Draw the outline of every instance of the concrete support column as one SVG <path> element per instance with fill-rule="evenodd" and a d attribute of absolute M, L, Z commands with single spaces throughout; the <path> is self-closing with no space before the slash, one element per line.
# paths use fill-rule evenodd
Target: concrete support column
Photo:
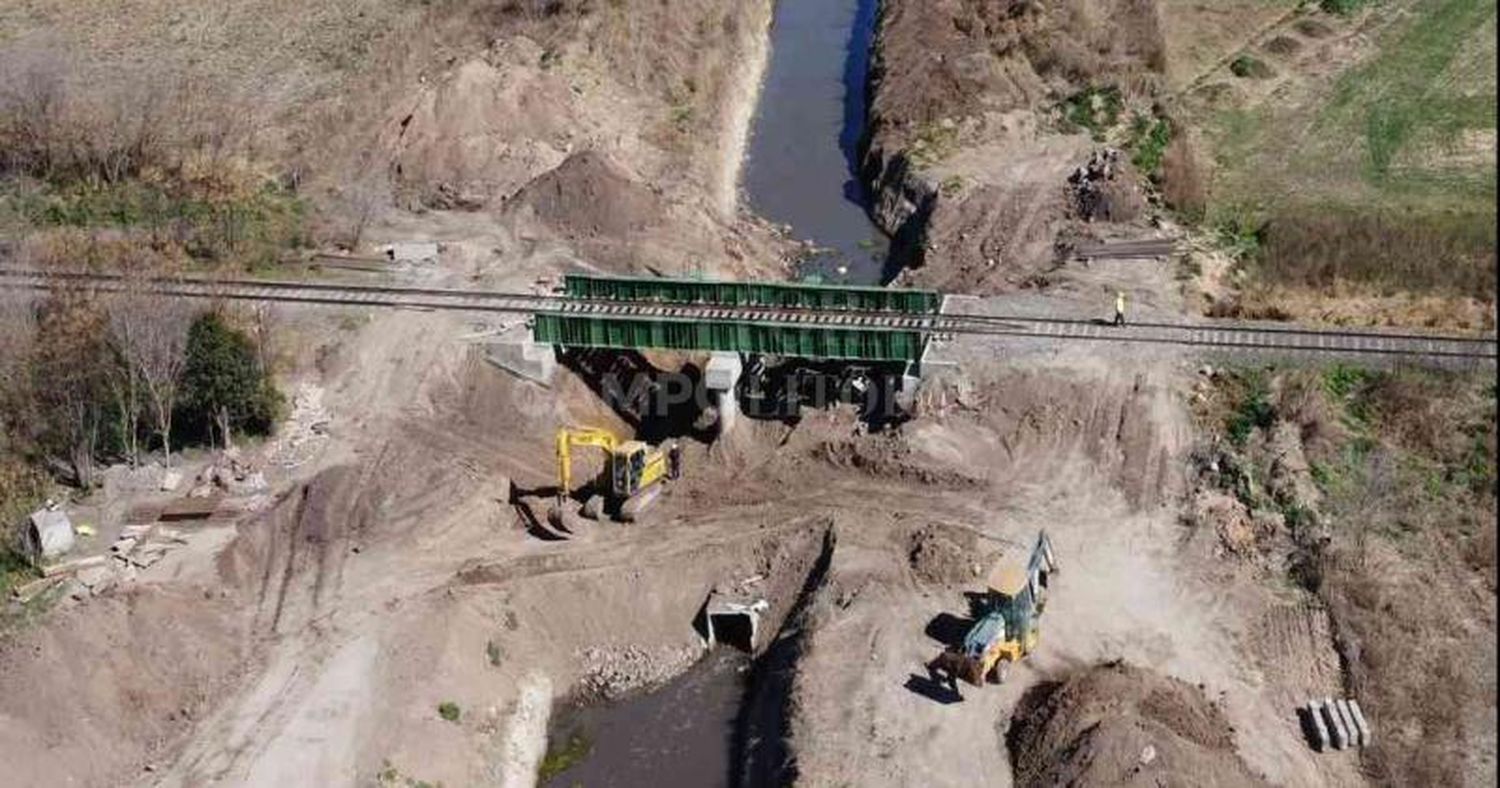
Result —
<path fill-rule="evenodd" d="M 711 402 L 718 412 L 718 434 L 722 436 L 728 433 L 737 421 L 739 409 L 736 392 L 738 383 L 743 372 L 743 362 L 740 354 L 733 352 L 713 352 L 705 370 L 704 383 L 710 395 Z"/>

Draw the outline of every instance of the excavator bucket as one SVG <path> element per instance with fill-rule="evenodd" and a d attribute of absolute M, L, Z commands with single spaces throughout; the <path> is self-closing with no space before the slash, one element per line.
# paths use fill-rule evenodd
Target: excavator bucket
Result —
<path fill-rule="evenodd" d="M 548 511 L 544 522 L 537 524 L 550 537 L 561 540 L 570 539 L 582 534 L 587 527 L 587 522 L 581 515 L 575 502 L 571 501 L 560 503 L 554 502 Z"/>

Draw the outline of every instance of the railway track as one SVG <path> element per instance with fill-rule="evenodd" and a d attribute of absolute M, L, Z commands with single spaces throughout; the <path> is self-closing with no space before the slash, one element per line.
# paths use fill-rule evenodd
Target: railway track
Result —
<path fill-rule="evenodd" d="M 765 322 L 813 328 L 845 328 L 917 332 L 936 337 L 984 336 L 1029 338 L 1033 340 L 1122 342 L 1238 350 L 1328 353 L 1456 360 L 1495 361 L 1496 338 L 1337 329 L 1312 329 L 1241 322 L 1186 323 L 1140 322 L 1121 328 L 1093 319 L 1007 315 L 977 315 L 957 314 L 917 315 L 791 308 L 575 299 L 558 295 L 316 282 L 178 277 L 128 278 L 116 274 L 41 271 L 0 267 L 0 288 L 42 290 L 83 287 L 100 293 L 141 291 L 193 298 L 520 314 L 549 313 L 589 317 L 691 322 L 708 320 Z"/>

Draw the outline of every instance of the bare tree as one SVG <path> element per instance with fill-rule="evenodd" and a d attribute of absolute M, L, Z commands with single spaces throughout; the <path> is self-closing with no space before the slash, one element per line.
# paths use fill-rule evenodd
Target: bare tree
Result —
<path fill-rule="evenodd" d="M 107 382 L 108 368 L 115 360 L 107 344 L 107 317 L 92 299 L 83 292 L 57 291 L 44 302 L 38 312 L 36 340 L 31 353 L 30 384 L 40 423 L 42 446 L 52 460 L 68 466 L 77 485 L 87 488 L 94 484 L 94 461 L 97 454 L 100 430 L 111 396 Z"/>
<path fill-rule="evenodd" d="M 140 425 L 143 409 L 141 380 L 135 366 L 129 361 L 123 344 L 111 327 L 111 333 L 106 339 L 111 361 L 106 365 L 103 377 L 114 401 L 115 426 L 120 446 L 132 468 L 138 467 L 140 454 L 139 445 Z"/>
<path fill-rule="evenodd" d="M 0 294 L 0 455 L 19 439 L 29 421 L 28 414 L 31 409 L 28 370 L 36 328 L 31 295 L 22 292 L 11 291 Z"/>
<path fill-rule="evenodd" d="M 145 403 L 163 451 L 165 467 L 171 467 L 171 433 L 185 357 L 187 331 L 193 317 L 191 309 L 179 299 L 140 288 L 131 288 L 112 300 L 109 309 L 112 340 L 117 351 L 131 371 L 130 375 Z"/>

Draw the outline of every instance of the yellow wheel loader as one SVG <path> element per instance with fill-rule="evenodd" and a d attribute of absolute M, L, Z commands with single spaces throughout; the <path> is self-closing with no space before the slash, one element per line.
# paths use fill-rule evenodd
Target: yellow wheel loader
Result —
<path fill-rule="evenodd" d="M 679 478 L 681 471 L 681 448 L 674 442 L 654 449 L 644 442 L 633 440 L 621 441 L 610 431 L 594 428 L 562 428 L 556 434 L 556 453 L 558 480 L 557 501 L 548 516 L 553 526 L 561 526 L 566 502 L 572 491 L 572 452 L 575 447 L 597 448 L 604 454 L 604 470 L 594 484 L 594 493 L 585 500 L 581 513 L 589 519 L 602 519 L 606 513 L 623 522 L 631 522 L 654 501 L 666 481 Z"/>
<path fill-rule="evenodd" d="M 1045 532 L 1041 532 L 1029 556 L 1024 560 L 1003 556 L 987 577 L 987 589 L 982 602 L 984 611 L 968 632 L 959 648 L 947 650 L 929 665 L 929 669 L 980 686 L 990 679 L 999 684 L 1005 681 L 1013 664 L 1028 656 L 1037 646 L 1039 638 L 1039 618 L 1044 608 L 1050 575 L 1058 571 L 1050 540 Z"/>

